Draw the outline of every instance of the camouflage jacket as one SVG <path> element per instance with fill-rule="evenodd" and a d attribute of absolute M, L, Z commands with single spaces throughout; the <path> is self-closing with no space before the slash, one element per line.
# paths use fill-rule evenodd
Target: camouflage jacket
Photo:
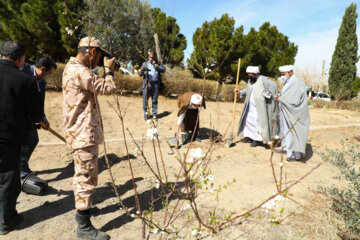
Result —
<path fill-rule="evenodd" d="M 101 134 L 100 123 L 101 120 L 100 109 L 97 109 L 97 93 L 104 94 L 111 94 L 116 89 L 112 75 L 106 75 L 105 79 L 97 76 L 86 66 L 79 60 L 73 57 L 71 57 L 64 70 L 62 78 L 63 98 L 63 125 L 65 138 L 68 145 L 71 149 L 77 149 L 100 144 L 103 142 L 103 138 Z"/>

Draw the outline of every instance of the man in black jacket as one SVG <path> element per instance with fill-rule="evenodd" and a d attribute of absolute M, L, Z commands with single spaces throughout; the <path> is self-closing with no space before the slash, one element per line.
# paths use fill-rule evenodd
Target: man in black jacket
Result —
<path fill-rule="evenodd" d="M 25 62 L 21 70 L 22 72 L 26 73 L 32 77 L 36 81 L 38 88 L 40 94 L 44 103 L 45 99 L 46 81 L 53 73 L 56 69 L 57 65 L 52 58 L 46 56 L 41 58 L 37 61 L 35 65 L 31 65 Z M 28 135 L 27 139 L 26 144 L 21 147 L 21 166 L 20 170 L 21 179 L 23 180 L 29 176 L 30 174 L 34 174 L 29 167 L 28 162 L 32 154 L 38 143 L 39 139 L 37 129 L 40 128 L 39 123 L 34 123 L 29 117 L 29 124 Z M 51 124 L 48 122 L 45 113 L 42 120 L 43 124 L 43 129 L 47 131 Z M 43 181 L 35 176 L 32 176 L 33 180 L 38 181 L 40 180 Z"/>
<path fill-rule="evenodd" d="M 22 44 L 12 41 L 8 41 L 3 44 L 0 50 L 1 59 L 0 60 L 0 235 L 7 234 L 18 222 L 19 216 L 16 210 L 16 202 L 21 190 L 20 175 L 20 149 L 26 137 L 28 126 L 28 118 L 30 117 L 33 121 L 38 122 L 42 119 L 44 112 L 43 104 L 35 81 L 29 76 L 19 70 L 23 65 L 25 58 L 25 49 Z"/>

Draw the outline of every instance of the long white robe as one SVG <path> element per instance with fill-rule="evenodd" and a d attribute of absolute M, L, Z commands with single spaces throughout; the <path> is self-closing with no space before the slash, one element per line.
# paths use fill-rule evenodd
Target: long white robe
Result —
<path fill-rule="evenodd" d="M 249 107 L 246 118 L 245 123 L 244 129 L 243 131 L 244 137 L 248 137 L 252 139 L 252 140 L 261 141 L 263 140 L 263 138 L 260 133 L 261 133 L 261 129 L 257 112 L 253 91 L 252 91 L 250 96 Z"/>
<path fill-rule="evenodd" d="M 260 76 L 259 77 L 256 82 L 249 81 L 246 88 L 240 91 L 239 98 L 245 97 L 244 107 L 240 118 L 239 125 L 238 136 L 248 137 L 254 140 L 259 141 L 263 141 L 268 142 L 276 132 L 276 130 L 272 131 L 274 125 L 276 124 L 271 124 L 275 118 L 275 114 L 274 110 L 275 105 L 273 100 L 273 96 L 277 93 L 277 89 L 276 84 L 267 78 L 268 77 Z"/>

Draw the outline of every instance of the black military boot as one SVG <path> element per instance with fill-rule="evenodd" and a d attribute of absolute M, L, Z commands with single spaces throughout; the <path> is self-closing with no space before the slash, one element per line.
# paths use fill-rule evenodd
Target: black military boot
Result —
<path fill-rule="evenodd" d="M 197 130 L 194 135 L 193 141 L 200 142 L 201 142 L 201 140 L 198 136 L 199 132 Z"/>
<path fill-rule="evenodd" d="M 181 133 L 181 144 L 183 145 L 187 143 L 187 134 L 185 133 Z"/>
<path fill-rule="evenodd" d="M 90 220 L 91 214 L 90 215 L 90 210 L 87 210 L 83 211 L 78 211 L 76 214 L 75 219 L 78 224 L 78 227 L 76 233 L 76 237 L 80 239 L 95 240 L 108 240 L 111 238 L 106 233 L 102 232 L 99 230 L 95 229 Z"/>

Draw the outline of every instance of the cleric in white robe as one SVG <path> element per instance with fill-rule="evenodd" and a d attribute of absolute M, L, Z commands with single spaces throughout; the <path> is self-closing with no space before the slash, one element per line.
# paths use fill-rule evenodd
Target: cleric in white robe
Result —
<path fill-rule="evenodd" d="M 259 67 L 255 66 L 247 66 L 246 72 L 249 77 L 248 83 L 246 88 L 242 90 L 235 89 L 235 93 L 239 93 L 239 98 L 245 97 L 244 105 L 239 124 L 238 136 L 244 136 L 244 139 L 240 140 L 243 142 L 251 142 L 251 147 L 255 147 L 258 145 L 262 145 L 269 142 L 273 136 L 277 134 L 277 130 L 275 128 L 276 124 L 275 104 L 274 97 L 277 93 L 277 87 L 275 83 L 264 76 L 260 75 Z"/>
<path fill-rule="evenodd" d="M 289 65 L 279 67 L 279 70 L 282 76 L 281 77 L 285 82 L 280 92 L 279 96 L 275 96 L 275 100 L 278 101 L 280 110 L 280 137 L 286 136 L 282 141 L 282 147 L 286 152 L 289 161 L 300 160 L 305 153 L 306 145 L 309 129 L 310 120 L 308 103 L 305 83 L 294 75 L 294 66 Z M 292 130 L 291 131 L 292 124 L 295 124 Z"/>

